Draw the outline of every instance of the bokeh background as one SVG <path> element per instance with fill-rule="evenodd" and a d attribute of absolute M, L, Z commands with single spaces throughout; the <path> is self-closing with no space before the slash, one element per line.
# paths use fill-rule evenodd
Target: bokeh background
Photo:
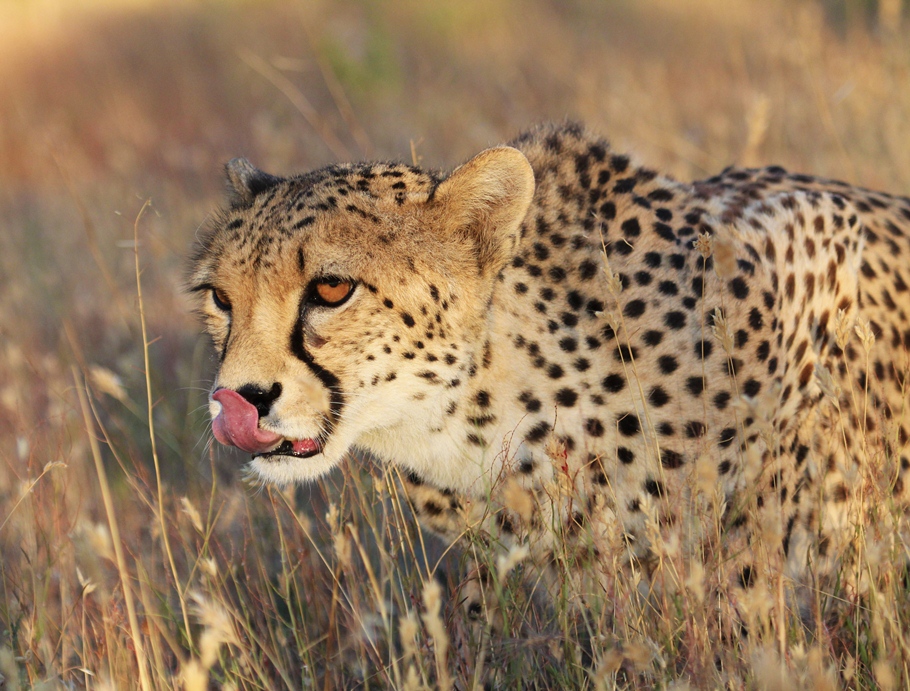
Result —
<path fill-rule="evenodd" d="M 287 173 L 346 159 L 393 158 L 445 169 L 541 120 L 580 119 L 647 163 L 683 179 L 704 178 L 730 164 L 775 164 L 897 193 L 910 193 L 910 26 L 903 0 L 397 0 L 0 0 L 0 647 L 12 652 L 23 684 L 55 679 L 87 684 L 79 667 L 107 661 L 104 650 L 85 655 L 68 632 L 82 616 L 103 640 L 107 618 L 120 601 L 109 562 L 91 567 L 85 553 L 103 553 L 94 531 L 107 521 L 78 391 L 88 381 L 90 411 L 129 559 L 157 553 L 164 584 L 175 572 L 183 593 L 198 576 L 199 537 L 191 526 L 171 525 L 181 550 L 172 569 L 160 552 L 160 514 L 192 516 L 180 499 L 198 506 L 207 527 L 203 541 L 221 539 L 225 564 L 255 551 L 262 565 L 283 560 L 269 545 L 278 499 L 241 481 L 241 457 L 209 449 L 205 400 L 213 361 L 181 291 L 186 259 L 195 235 L 223 200 L 222 165 L 240 154 L 271 173 Z M 297 493 L 316 523 L 325 523 L 326 490 L 317 486 Z M 148 372 L 164 505 L 159 509 L 146 400 Z M 83 608 L 81 577 L 112 593 L 93 610 Z M 150 360 L 146 369 L 136 279 L 137 250 Z M 163 664 L 177 670 L 181 655 L 163 652 Z M 350 481 L 341 471 L 328 484 Z"/>

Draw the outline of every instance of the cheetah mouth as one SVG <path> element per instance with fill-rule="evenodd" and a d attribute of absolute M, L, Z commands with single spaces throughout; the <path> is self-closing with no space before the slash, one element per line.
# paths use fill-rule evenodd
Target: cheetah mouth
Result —
<path fill-rule="evenodd" d="M 322 443 L 317 439 L 309 439 L 295 440 L 285 439 L 276 447 L 266 452 L 253 454 L 253 459 L 269 459 L 278 456 L 287 457 L 287 456 L 304 459 L 309 458 L 322 452 Z"/>

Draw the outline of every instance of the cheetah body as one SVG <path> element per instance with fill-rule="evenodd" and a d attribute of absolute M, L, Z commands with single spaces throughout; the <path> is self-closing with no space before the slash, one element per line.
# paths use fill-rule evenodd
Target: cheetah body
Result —
<path fill-rule="evenodd" d="M 849 521 L 864 521 L 865 501 L 873 496 L 903 502 L 909 420 L 903 386 L 908 369 L 910 295 L 905 257 L 910 249 L 910 200 L 771 169 L 727 171 L 703 183 L 681 183 L 639 166 L 578 126 L 545 126 L 480 155 L 446 177 L 395 163 L 334 166 L 298 177 L 274 178 L 241 162 L 228 167 L 235 199 L 196 250 L 192 280 L 221 360 L 214 390 L 280 393 L 259 408 L 258 428 L 289 440 L 312 439 L 320 452 L 307 458 L 279 453 L 257 455 L 250 466 L 262 479 L 282 483 L 313 478 L 337 464 L 352 447 L 366 449 L 400 473 L 422 523 L 453 539 L 472 533 L 530 547 L 531 559 L 550 569 L 571 542 L 579 559 L 648 564 L 659 534 L 699 549 L 718 541 L 731 554 L 730 577 L 745 583 L 768 564 L 803 579 L 808 564 L 835 563 L 849 540 Z M 335 308 L 313 302 L 312 285 L 326 277 L 350 281 L 351 295 Z M 778 541 L 771 555 L 752 550 L 753 535 L 773 524 Z M 216 289 L 231 302 L 227 312 L 209 295 Z"/>

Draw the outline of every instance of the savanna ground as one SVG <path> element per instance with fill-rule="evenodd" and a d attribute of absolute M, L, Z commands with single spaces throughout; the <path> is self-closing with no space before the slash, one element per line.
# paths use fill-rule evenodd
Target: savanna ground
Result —
<path fill-rule="evenodd" d="M 506 577 L 500 592 L 508 622 L 536 633 L 504 637 L 485 661 L 459 608 L 459 557 L 416 529 L 390 475 L 358 458 L 320 484 L 292 491 L 257 488 L 242 480 L 243 457 L 208 444 L 206 397 L 213 362 L 181 292 L 185 257 L 195 232 L 222 199 L 221 164 L 241 154 L 271 172 L 288 172 L 349 158 L 401 158 L 446 168 L 542 119 L 578 118 L 651 164 L 685 179 L 704 177 L 729 164 L 775 163 L 896 193 L 910 193 L 910 31 L 899 0 L 863 3 L 773 0 L 451 1 L 209 0 L 5 0 L 0 6 L 0 670 L 0 688 L 372 688 L 471 687 L 484 664 L 497 668 L 503 688 L 715 687 L 910 688 L 910 601 L 898 550 L 866 557 L 882 572 L 870 594 L 831 593 L 814 632 L 793 621 L 772 641 L 752 635 L 739 647 L 705 639 L 703 623 L 712 611 L 692 582 L 659 607 L 618 603 L 594 635 L 582 634 L 569 616 L 532 607 Z M 774 601 L 757 605 L 756 632 L 773 616 Z"/>

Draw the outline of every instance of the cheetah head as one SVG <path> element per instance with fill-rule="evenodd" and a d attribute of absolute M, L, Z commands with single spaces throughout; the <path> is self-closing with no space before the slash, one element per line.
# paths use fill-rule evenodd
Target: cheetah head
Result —
<path fill-rule="evenodd" d="M 336 465 L 353 445 L 377 451 L 381 454 L 455 406 L 464 382 L 474 374 L 497 275 L 515 251 L 520 227 L 534 192 L 534 174 L 524 155 L 511 147 L 487 149 L 446 177 L 399 164 L 359 164 L 335 166 L 284 179 L 264 173 L 240 158 L 227 164 L 230 204 L 199 240 L 192 263 L 189 285 L 217 353 L 218 369 L 209 400 L 216 439 L 252 454 L 251 471 L 265 481 L 285 483 L 316 478 Z"/>

